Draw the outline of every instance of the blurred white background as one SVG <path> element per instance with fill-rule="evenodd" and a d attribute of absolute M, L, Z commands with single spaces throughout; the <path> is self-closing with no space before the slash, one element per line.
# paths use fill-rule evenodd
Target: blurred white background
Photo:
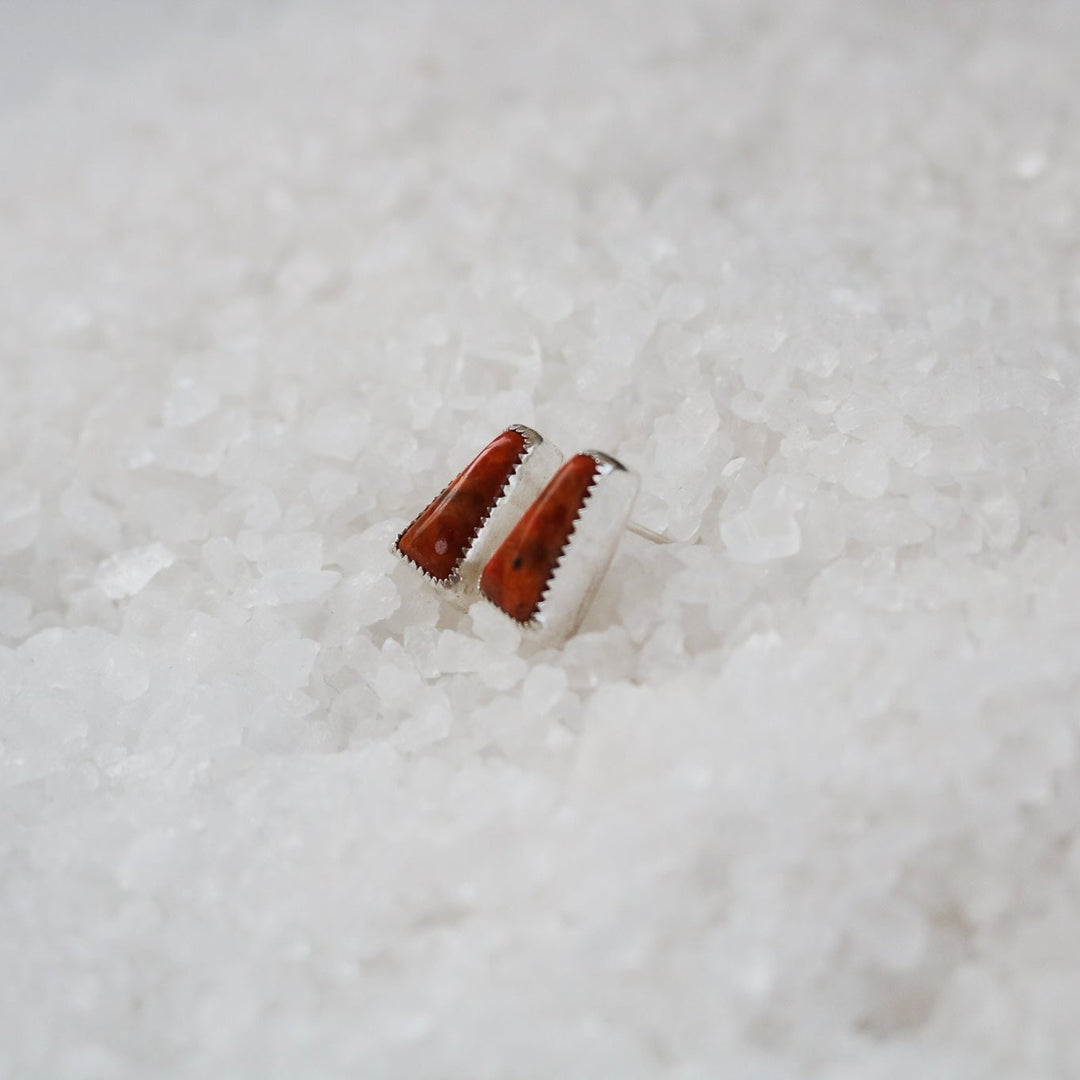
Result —
<path fill-rule="evenodd" d="M 47 0 L 0 0 L 0 112 L 23 106 L 62 85 L 88 77 L 110 67 L 124 67 L 148 62 L 196 35 L 223 35 L 248 26 L 279 5 L 275 0 Z"/>

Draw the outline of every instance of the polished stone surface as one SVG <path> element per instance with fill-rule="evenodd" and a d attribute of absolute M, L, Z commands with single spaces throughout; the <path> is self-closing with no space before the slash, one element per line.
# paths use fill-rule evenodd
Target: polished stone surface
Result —
<path fill-rule="evenodd" d="M 481 578 L 481 590 L 488 599 L 517 621 L 526 623 L 536 615 L 555 568 L 565 549 L 585 499 L 594 482 L 600 466 L 590 455 L 580 454 L 570 459 L 557 473 L 488 563 Z"/>
<path fill-rule="evenodd" d="M 397 542 L 400 553 L 434 579 L 445 583 L 450 579 L 495 505 L 525 453 L 526 443 L 525 436 L 515 430 L 508 430 L 496 437 L 470 464 L 413 522 Z"/>

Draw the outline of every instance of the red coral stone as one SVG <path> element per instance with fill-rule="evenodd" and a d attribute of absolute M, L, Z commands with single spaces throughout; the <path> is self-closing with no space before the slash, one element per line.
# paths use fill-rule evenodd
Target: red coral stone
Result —
<path fill-rule="evenodd" d="M 459 475 L 412 523 L 397 542 L 398 551 L 437 581 L 447 581 L 469 548 L 513 474 L 526 449 L 526 438 L 520 433 L 511 429 L 499 435 Z"/>
<path fill-rule="evenodd" d="M 588 492 L 593 485 L 600 466 L 590 455 L 581 454 L 572 458 L 563 465 L 496 552 L 482 574 L 480 588 L 488 599 L 517 621 L 526 623 L 536 615 L 556 566 L 565 549 Z"/>

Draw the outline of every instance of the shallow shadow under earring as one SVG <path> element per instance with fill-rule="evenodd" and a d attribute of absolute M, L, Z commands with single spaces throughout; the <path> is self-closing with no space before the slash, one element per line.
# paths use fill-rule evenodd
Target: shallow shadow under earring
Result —
<path fill-rule="evenodd" d="M 560 451 L 531 428 L 513 424 L 492 440 L 398 537 L 392 549 L 449 598 L 463 604 L 475 595 L 481 570 L 559 466 L 562 459 Z"/>

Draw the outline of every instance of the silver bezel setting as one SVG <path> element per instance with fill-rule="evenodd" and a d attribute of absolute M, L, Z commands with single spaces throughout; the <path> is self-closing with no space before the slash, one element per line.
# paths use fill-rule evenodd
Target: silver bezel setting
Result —
<path fill-rule="evenodd" d="M 431 506 L 440 500 L 454 483 L 459 473 L 423 508 L 397 536 L 391 546 L 392 552 L 447 598 L 463 607 L 478 592 L 478 582 L 484 566 L 561 464 L 562 453 L 532 428 L 516 424 L 506 427 L 501 434 L 512 430 L 523 436 L 526 445 L 512 473 L 447 579 L 441 580 L 433 577 L 400 550 L 399 544 L 402 538 L 415 521 Z"/>
<path fill-rule="evenodd" d="M 565 640 L 577 630 L 609 567 L 630 515 L 640 484 L 638 475 L 610 456 L 597 451 L 583 451 L 599 465 L 599 470 L 587 493 L 565 547 L 554 568 L 536 614 L 526 623 L 513 620 L 531 639 L 544 644 L 555 644 Z"/>

